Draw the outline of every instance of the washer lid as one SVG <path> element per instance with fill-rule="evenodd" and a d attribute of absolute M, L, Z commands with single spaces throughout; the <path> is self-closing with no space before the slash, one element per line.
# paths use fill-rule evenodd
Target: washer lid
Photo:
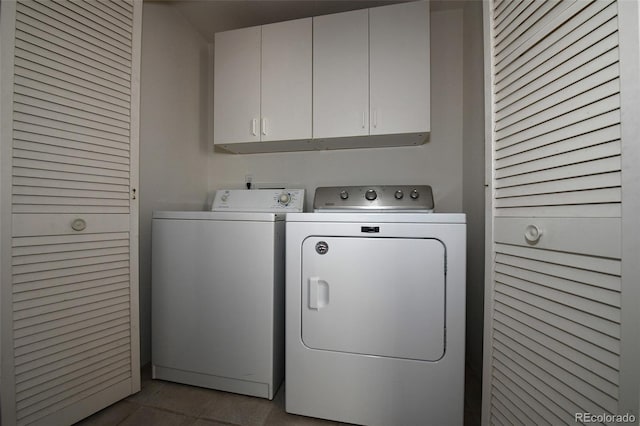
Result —
<path fill-rule="evenodd" d="M 271 222 L 284 220 L 286 215 L 282 214 L 257 212 L 221 212 L 199 211 L 154 211 L 152 218 L 155 219 L 192 220 L 206 220 L 229 221 L 246 221 Z"/>

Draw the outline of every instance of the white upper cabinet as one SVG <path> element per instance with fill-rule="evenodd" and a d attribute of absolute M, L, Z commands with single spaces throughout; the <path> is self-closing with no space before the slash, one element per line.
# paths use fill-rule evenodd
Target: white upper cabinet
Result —
<path fill-rule="evenodd" d="M 219 143 L 256 142 L 260 141 L 259 127 L 260 115 L 261 47 L 261 26 L 218 33 L 215 35 L 214 110 L 214 142 Z"/>
<path fill-rule="evenodd" d="M 312 18 L 297 20 L 218 33 L 215 38 L 214 109 L 214 140 L 216 144 L 222 144 L 303 139 L 311 139 L 311 83 Z"/>
<path fill-rule="evenodd" d="M 228 151 L 239 153 L 414 145 L 424 144 L 430 130 L 430 47 L 429 2 L 418 1 L 302 19 L 218 33 L 215 38 L 214 141 L 217 146 Z"/>
<path fill-rule="evenodd" d="M 269 141 L 307 139 L 312 138 L 312 18 L 302 19 L 262 26 L 262 68 L 261 141 Z"/>
<path fill-rule="evenodd" d="M 430 128 L 430 71 L 429 6 L 427 2 L 421 1 L 380 7 L 369 9 L 369 28 L 370 130 L 370 135 L 427 132 Z"/>
<path fill-rule="evenodd" d="M 368 9 L 323 16 L 313 18 L 313 138 L 327 138 L 369 135 L 369 56 L 368 52 L 369 38 L 369 11 Z"/>

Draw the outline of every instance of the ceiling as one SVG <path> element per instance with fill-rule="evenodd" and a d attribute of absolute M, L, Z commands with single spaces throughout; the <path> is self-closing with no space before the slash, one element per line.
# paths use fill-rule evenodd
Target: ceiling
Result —
<path fill-rule="evenodd" d="M 180 13 L 209 41 L 213 41 L 216 32 L 301 18 L 379 6 L 402 2 L 407 0 L 145 0 L 159 2 L 173 7 Z M 465 2 L 452 0 L 431 2 L 431 9 L 440 9 L 459 8 Z"/>

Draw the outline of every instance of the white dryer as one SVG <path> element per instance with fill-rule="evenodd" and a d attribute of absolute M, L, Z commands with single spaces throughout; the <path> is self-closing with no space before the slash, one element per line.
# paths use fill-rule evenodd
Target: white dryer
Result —
<path fill-rule="evenodd" d="M 272 399 L 283 379 L 284 369 L 284 213 L 292 211 L 302 212 L 304 190 L 221 190 L 216 193 L 212 212 L 154 212 L 152 223 L 152 374 L 154 378 Z"/>
<path fill-rule="evenodd" d="M 459 425 L 463 424 L 465 291 L 465 216 L 461 214 L 432 214 L 433 204 L 430 187 L 377 186 L 317 188 L 314 204 L 315 213 L 288 214 L 286 221 L 287 262 L 286 267 L 286 412 L 358 424 L 375 425 Z"/>

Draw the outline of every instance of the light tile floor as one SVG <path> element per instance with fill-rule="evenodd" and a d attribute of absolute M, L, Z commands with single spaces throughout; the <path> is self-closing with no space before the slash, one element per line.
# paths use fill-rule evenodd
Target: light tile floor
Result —
<path fill-rule="evenodd" d="M 142 370 L 142 390 L 135 394 L 99 412 L 76 424 L 76 426 L 228 426 L 305 426 L 342 425 L 339 423 L 289 414 L 284 411 L 284 386 L 279 390 L 273 401 L 151 379 L 148 367 Z M 479 379 L 467 368 L 465 384 L 465 411 L 464 422 L 465 426 L 480 426 L 481 387 Z"/>

